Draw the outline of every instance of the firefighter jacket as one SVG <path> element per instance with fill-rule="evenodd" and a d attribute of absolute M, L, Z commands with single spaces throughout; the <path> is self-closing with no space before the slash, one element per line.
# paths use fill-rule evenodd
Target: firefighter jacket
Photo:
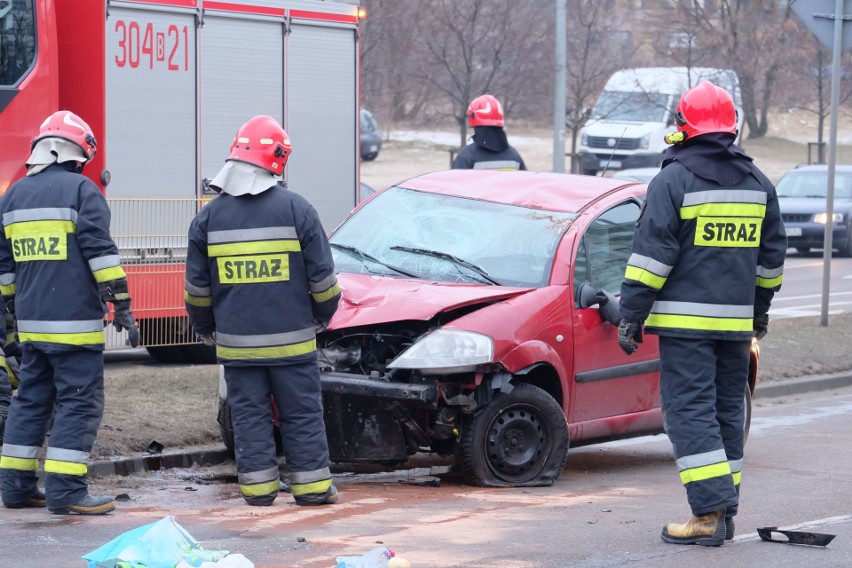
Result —
<path fill-rule="evenodd" d="M 692 338 L 747 340 L 753 336 L 753 317 L 767 313 L 774 292 L 780 289 L 787 244 L 775 189 L 769 180 L 749 160 L 737 162 L 743 173 L 734 185 L 721 185 L 716 181 L 695 174 L 680 160 L 665 161 L 663 169 L 650 183 L 645 204 L 634 235 L 632 253 L 628 260 L 623 284 L 620 309 L 622 317 L 645 322 L 645 331 L 659 335 Z"/>
<path fill-rule="evenodd" d="M 0 200 L 0 217 L 3 229 L 0 239 L 0 290 L 5 300 L 13 302 L 20 343 L 36 343 L 45 351 L 60 352 L 83 348 L 103 350 L 105 301 L 116 298 L 103 296 L 99 288 L 123 289 L 122 299 L 128 299 L 126 274 L 121 267 L 117 248 L 109 233 L 111 215 L 106 200 L 93 181 L 58 164 L 54 164 L 34 175 L 23 178 L 11 186 Z"/>
<path fill-rule="evenodd" d="M 316 348 L 315 328 L 317 324 L 327 325 L 336 310 L 340 296 L 330 246 L 315 209 L 302 197 L 278 184 L 259 194 L 235 196 L 223 193 L 206 205 L 196 216 L 190 226 L 186 269 L 185 302 L 196 332 L 205 336 L 215 331 L 218 361 L 228 365 L 244 366 L 296 363 L 314 359 Z"/>
<path fill-rule="evenodd" d="M 502 127 L 492 127 L 480 126 L 475 128 L 475 132 L 472 143 L 461 149 L 453 162 L 453 169 L 521 170 L 527 170 L 524 162 L 517 150 L 508 144 L 505 132 Z"/>

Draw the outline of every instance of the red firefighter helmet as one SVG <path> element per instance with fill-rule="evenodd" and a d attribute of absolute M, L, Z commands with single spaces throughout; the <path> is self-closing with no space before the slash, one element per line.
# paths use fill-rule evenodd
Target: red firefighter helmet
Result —
<path fill-rule="evenodd" d="M 87 123 L 74 113 L 66 110 L 62 110 L 54 113 L 45 120 L 40 127 L 39 132 L 32 141 L 31 148 L 35 147 L 36 143 L 43 139 L 52 137 L 66 139 L 78 145 L 82 150 L 88 161 L 92 160 L 95 156 L 97 143 L 92 130 Z"/>
<path fill-rule="evenodd" d="M 470 104 L 467 110 L 468 123 L 470 127 L 483 126 L 493 126 L 504 127 L 504 116 L 502 106 L 498 100 L 492 95 L 485 94 L 474 99 Z"/>
<path fill-rule="evenodd" d="M 239 130 L 232 144 L 228 160 L 235 160 L 249 163 L 267 170 L 276 175 L 281 175 L 292 150 L 289 137 L 275 118 L 264 115 L 258 115 L 246 122 Z"/>
<path fill-rule="evenodd" d="M 675 119 L 678 132 L 682 132 L 687 139 L 709 133 L 717 132 L 737 134 L 737 112 L 732 97 L 728 92 L 708 81 L 703 81 L 685 93 L 678 104 Z"/>

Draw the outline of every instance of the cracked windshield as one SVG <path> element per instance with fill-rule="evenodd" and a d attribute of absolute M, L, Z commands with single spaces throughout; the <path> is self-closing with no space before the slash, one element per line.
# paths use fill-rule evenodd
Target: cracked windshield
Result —
<path fill-rule="evenodd" d="M 549 278 L 553 254 L 561 237 L 576 215 L 420 192 L 401 188 L 392 188 L 377 196 L 335 232 L 330 240 L 338 272 L 366 273 L 446 281 L 528 287 L 546 286 Z"/>

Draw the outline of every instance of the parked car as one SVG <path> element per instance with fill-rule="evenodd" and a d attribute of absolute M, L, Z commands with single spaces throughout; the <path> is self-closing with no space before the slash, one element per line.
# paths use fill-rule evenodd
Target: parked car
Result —
<path fill-rule="evenodd" d="M 632 168 L 614 172 L 611 177 L 617 179 L 640 182 L 643 183 L 649 183 L 660 171 L 661 167 L 649 167 L 645 168 Z"/>
<path fill-rule="evenodd" d="M 361 109 L 360 114 L 360 152 L 362 160 L 371 161 L 377 157 L 382 145 L 382 140 L 377 123 L 371 112 L 365 109 Z"/>
<path fill-rule="evenodd" d="M 636 354 L 627 357 L 617 345 L 617 298 L 646 186 L 609 178 L 546 173 L 475 170 L 449 170 L 420 175 L 390 187 L 361 203 L 330 236 L 343 297 L 329 328 L 317 337 L 330 456 L 333 461 L 399 464 L 418 451 L 452 456 L 469 483 L 490 486 L 550 485 L 564 468 L 568 447 L 664 431 L 659 403 L 659 358 L 657 337 L 648 335 Z M 754 351 L 746 399 L 750 422 L 750 399 L 757 372 L 757 355 Z"/>
<path fill-rule="evenodd" d="M 825 225 L 827 221 L 827 203 L 828 167 L 824 165 L 811 165 L 796 168 L 787 172 L 779 181 L 776 188 L 779 199 L 779 205 L 785 225 L 789 245 L 804 255 L 813 248 L 824 248 Z M 839 251 L 840 256 L 848 257 L 852 256 L 852 165 L 836 165 L 833 210 L 832 248 Z"/>

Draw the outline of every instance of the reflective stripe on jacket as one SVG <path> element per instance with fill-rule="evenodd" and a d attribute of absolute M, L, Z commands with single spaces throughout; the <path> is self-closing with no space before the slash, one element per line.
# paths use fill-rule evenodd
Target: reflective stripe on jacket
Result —
<path fill-rule="evenodd" d="M 196 331 L 202 334 L 216 332 L 217 356 L 224 363 L 234 365 L 264 365 L 304 361 L 316 355 L 315 322 L 327 324 L 336 310 L 340 296 L 330 248 L 316 211 L 305 199 L 281 186 L 275 186 L 257 195 L 234 196 L 222 194 L 205 206 L 194 219 L 190 227 L 185 290 L 185 303 Z"/>
<path fill-rule="evenodd" d="M 677 161 L 667 164 L 650 184 L 645 204 L 634 236 L 632 253 L 628 260 L 622 287 L 621 316 L 646 322 L 646 331 L 656 334 L 698 338 L 747 339 L 752 336 L 754 315 L 768 311 L 772 295 L 780 288 L 787 243 L 774 187 L 756 167 L 738 186 L 724 187 L 694 174 Z"/>
<path fill-rule="evenodd" d="M 105 199 L 95 184 L 82 175 L 71 172 L 59 165 L 52 165 L 36 175 L 26 177 L 13 184 L 0 200 L 0 218 L 3 228 L 0 238 L 0 292 L 7 297 L 15 296 L 16 314 L 20 326 L 19 341 L 54 344 L 70 349 L 82 347 L 102 350 L 104 342 L 103 321 L 105 309 L 98 287 L 99 283 L 127 278 L 120 264 L 118 250 L 109 232 L 111 214 Z"/>
<path fill-rule="evenodd" d="M 483 148 L 473 142 L 460 150 L 453 162 L 453 169 L 480 169 L 503 170 L 525 170 L 527 169 L 519 153 L 511 146 L 501 151 L 497 152 Z"/>

